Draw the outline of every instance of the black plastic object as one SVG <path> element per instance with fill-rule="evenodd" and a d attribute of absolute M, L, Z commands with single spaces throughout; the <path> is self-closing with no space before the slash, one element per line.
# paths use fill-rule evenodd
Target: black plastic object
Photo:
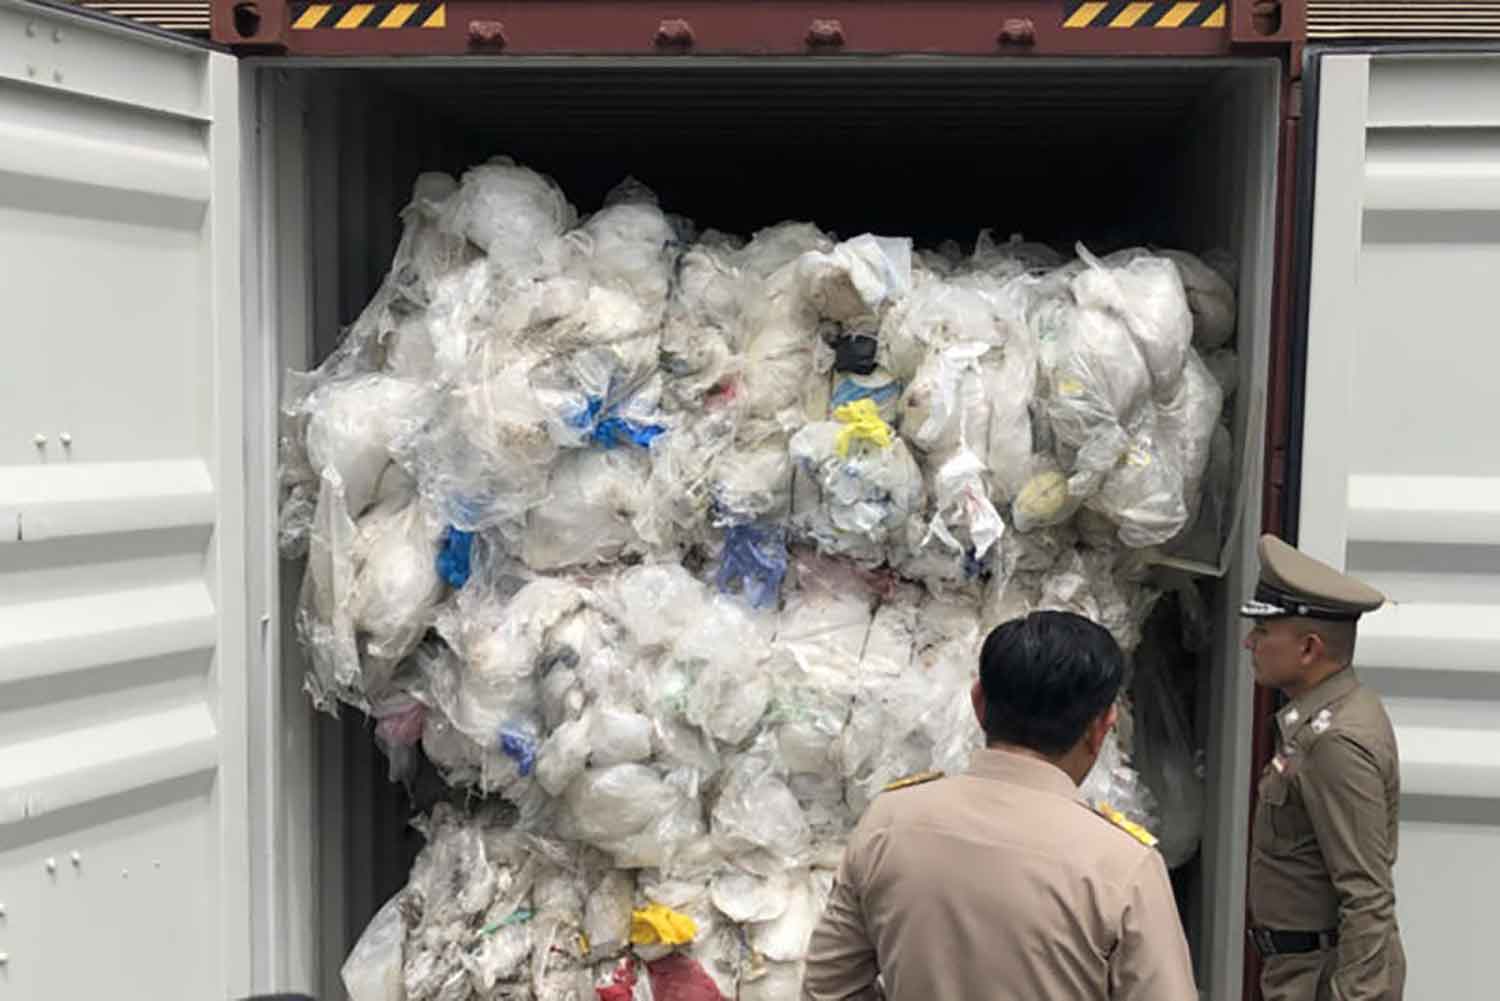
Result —
<path fill-rule="evenodd" d="M 840 335 L 834 340 L 835 360 L 835 371 L 867 375 L 875 370 L 878 342 L 874 337 L 856 335 Z"/>

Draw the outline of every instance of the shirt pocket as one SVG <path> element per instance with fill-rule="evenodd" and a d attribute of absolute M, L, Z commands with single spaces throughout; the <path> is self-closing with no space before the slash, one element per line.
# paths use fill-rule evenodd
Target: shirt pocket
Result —
<path fill-rule="evenodd" d="M 1262 783 L 1261 797 L 1273 842 L 1277 848 L 1291 848 L 1306 840 L 1311 831 L 1309 818 L 1294 788 L 1290 777 L 1273 770 Z"/>

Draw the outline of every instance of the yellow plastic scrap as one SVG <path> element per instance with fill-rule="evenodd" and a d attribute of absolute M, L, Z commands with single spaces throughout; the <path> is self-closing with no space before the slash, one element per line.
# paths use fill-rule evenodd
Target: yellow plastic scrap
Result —
<path fill-rule="evenodd" d="M 644 908 L 633 910 L 630 937 L 632 945 L 648 946 L 660 944 L 667 945 L 679 945 L 691 942 L 697 934 L 697 925 L 691 917 L 659 904 L 651 904 Z"/>
<path fill-rule="evenodd" d="M 867 441 L 881 448 L 889 447 L 895 439 L 891 427 L 881 418 L 877 404 L 872 399 L 866 398 L 844 404 L 835 409 L 833 416 L 839 422 L 844 425 L 838 432 L 835 442 L 836 451 L 840 457 L 846 457 L 854 441 Z"/>

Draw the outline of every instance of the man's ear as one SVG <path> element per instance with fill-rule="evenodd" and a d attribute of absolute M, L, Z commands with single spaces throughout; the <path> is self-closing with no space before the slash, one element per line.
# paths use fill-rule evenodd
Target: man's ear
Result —
<path fill-rule="evenodd" d="M 981 682 L 976 679 L 971 688 L 971 702 L 976 718 L 983 730 L 986 720 L 986 703 Z"/>
<path fill-rule="evenodd" d="M 1092 722 L 1087 729 L 1085 737 L 1090 755 L 1097 756 L 1100 752 L 1105 741 L 1118 722 L 1118 708 L 1116 704 L 1112 704 Z"/>

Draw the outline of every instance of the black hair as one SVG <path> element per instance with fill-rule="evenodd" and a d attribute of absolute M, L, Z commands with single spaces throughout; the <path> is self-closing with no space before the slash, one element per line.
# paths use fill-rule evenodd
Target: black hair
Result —
<path fill-rule="evenodd" d="M 1052 757 L 1061 756 L 1077 744 L 1090 723 L 1104 713 L 1114 701 L 1123 682 L 1125 664 L 1123 652 L 1107 630 L 1086 618 L 1070 612 L 1039 611 L 997 626 L 984 641 L 980 658 L 980 674 L 985 703 L 985 732 L 990 743 L 1004 743 L 1028 748 Z"/>

